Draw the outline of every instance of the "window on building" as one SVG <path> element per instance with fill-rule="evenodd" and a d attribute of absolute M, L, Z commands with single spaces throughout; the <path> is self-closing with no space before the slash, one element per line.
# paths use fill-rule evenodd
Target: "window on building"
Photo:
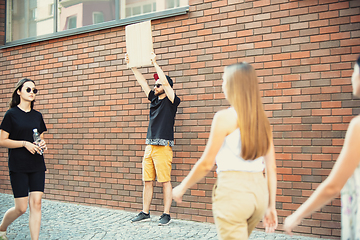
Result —
<path fill-rule="evenodd" d="M 31 10 L 32 14 L 32 20 L 35 21 L 36 21 L 37 17 L 37 8 L 35 8 Z"/>
<path fill-rule="evenodd" d="M 77 23 L 79 24 L 74 28 L 79 28 L 99 23 L 104 22 L 112 21 L 116 19 L 115 12 L 115 0 L 58 0 L 58 31 L 63 31 L 71 28 L 67 28 L 67 19 L 71 16 L 76 14 L 78 18 Z"/>
<path fill-rule="evenodd" d="M 139 15 L 148 13 L 152 12 L 156 12 L 156 0 L 140 0 L 142 1 L 127 0 L 122 3 L 122 6 L 120 6 L 120 11 L 122 8 L 126 8 L 126 13 L 125 17 L 129 17 Z M 121 17 L 124 18 L 123 14 Z"/>
<path fill-rule="evenodd" d="M 54 14 L 55 5 L 54 4 L 50 4 L 49 7 L 49 15 L 51 16 L 55 15 Z"/>
<path fill-rule="evenodd" d="M 145 20 L 162 18 L 162 15 L 157 12 L 164 12 L 163 17 L 172 16 L 185 13 L 188 9 L 188 0 L 6 0 L 7 5 L 6 38 L 6 43 L 10 43 L 16 41 L 32 41 L 30 39 L 41 40 L 41 36 L 50 37 L 63 36 L 67 34 L 76 34 L 75 28 L 82 32 L 91 31 L 98 28 L 92 28 L 91 25 L 102 23 L 101 27 L 105 27 L 119 25 L 124 25 Z M 72 30 L 67 33 L 66 30 Z"/>
<path fill-rule="evenodd" d="M 104 16 L 102 12 L 93 12 L 93 24 L 96 24 L 104 22 Z"/>
<path fill-rule="evenodd" d="M 6 36 L 7 42 L 43 35 L 49 34 L 54 32 L 54 19 L 49 15 L 49 11 L 45 10 L 47 6 L 55 1 L 53 0 L 45 0 L 41 1 L 37 0 L 7 0 L 7 27 Z"/>
<path fill-rule="evenodd" d="M 168 8 L 172 8 L 179 7 L 180 5 L 180 0 L 168 0 L 166 1 L 167 7 Z"/>
<path fill-rule="evenodd" d="M 77 24 L 77 16 L 70 16 L 72 17 L 68 17 L 66 21 L 67 22 L 66 27 L 67 25 L 67 29 L 72 29 L 76 28 Z"/>
<path fill-rule="evenodd" d="M 154 11 L 156 11 L 152 9 L 152 6 L 154 5 L 150 4 L 145 4 L 147 5 L 143 5 L 143 13 L 148 13 Z"/>

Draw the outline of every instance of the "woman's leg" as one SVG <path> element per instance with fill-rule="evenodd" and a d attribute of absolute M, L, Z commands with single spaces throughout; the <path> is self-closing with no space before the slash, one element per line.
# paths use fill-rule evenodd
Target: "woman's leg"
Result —
<path fill-rule="evenodd" d="M 29 217 L 29 225 L 31 237 L 32 240 L 36 240 L 40 237 L 39 236 L 41 221 L 41 203 L 44 190 L 45 180 L 45 172 L 42 171 L 40 172 L 29 173 L 29 188 L 30 192 L 29 201 L 29 208 L 30 212 Z"/>
<path fill-rule="evenodd" d="M 14 196 L 14 198 L 15 206 L 9 209 L 5 214 L 1 223 L 0 227 L 0 231 L 6 231 L 7 227 L 15 220 L 20 216 L 25 213 L 27 208 L 28 202 L 28 175 L 25 173 L 14 172 L 10 171 L 10 180 Z"/>
<path fill-rule="evenodd" d="M 41 221 L 41 204 L 43 192 L 35 192 L 35 191 L 30 193 L 29 202 L 29 208 L 30 212 L 29 217 L 29 225 L 31 237 L 32 240 L 38 240 L 39 236 Z"/>
<path fill-rule="evenodd" d="M 22 197 L 20 198 L 16 198 L 14 199 L 15 205 L 15 207 L 10 208 L 5 214 L 2 220 L 0 227 L 0 231 L 6 231 L 8 226 L 15 220 L 20 216 L 26 212 L 28 201 L 28 197 Z"/>

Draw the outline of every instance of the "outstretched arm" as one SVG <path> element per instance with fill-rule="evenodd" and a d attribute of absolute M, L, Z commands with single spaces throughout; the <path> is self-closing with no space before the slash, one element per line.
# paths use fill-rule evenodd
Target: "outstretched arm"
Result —
<path fill-rule="evenodd" d="M 160 67 L 157 63 L 156 61 L 156 57 L 155 53 L 152 52 L 151 55 L 152 55 L 151 60 L 154 66 L 159 77 L 159 81 L 160 81 L 166 94 L 166 95 L 171 102 L 174 103 L 175 94 L 173 89 L 168 82 L 164 73 Z"/>
<path fill-rule="evenodd" d="M 148 84 L 146 80 L 142 74 L 140 73 L 136 67 L 132 67 L 131 69 L 134 74 L 136 79 L 141 86 L 146 95 L 147 96 L 148 96 L 151 89 Z M 128 54 L 125 54 L 125 60 L 128 65 L 129 63 L 129 59 Z"/>
<path fill-rule="evenodd" d="M 294 213 L 285 219 L 284 226 L 285 233 L 291 234 L 292 230 L 306 217 L 326 204 L 339 194 L 341 190 L 356 168 L 359 164 L 360 158 L 359 138 L 360 134 L 360 116 L 354 118 L 349 125 L 342 150 L 327 179 L 322 183 L 319 186 L 306 202 L 301 205 Z"/>
<path fill-rule="evenodd" d="M 227 134 L 226 124 L 226 115 L 222 114 L 219 112 L 215 114 L 212 124 L 209 139 L 205 149 L 200 159 L 196 163 L 186 178 L 178 186 L 173 189 L 173 199 L 177 202 L 182 203 L 182 196 L 185 194 L 186 190 L 192 186 L 199 181 L 210 172 L 213 167 L 215 163 L 215 158 L 222 145 L 225 138 Z"/>

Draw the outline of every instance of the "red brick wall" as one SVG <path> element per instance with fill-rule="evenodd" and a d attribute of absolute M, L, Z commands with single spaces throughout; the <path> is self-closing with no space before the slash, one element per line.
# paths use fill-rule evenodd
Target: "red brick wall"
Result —
<path fill-rule="evenodd" d="M 172 183 L 176 185 L 184 178 L 203 151 L 208 137 L 212 118 L 215 112 L 229 106 L 221 91 L 223 66 L 240 61 L 248 61 L 257 69 L 266 110 L 273 127 L 278 169 L 278 187 L 277 205 L 280 223 L 307 198 L 330 171 L 340 151 L 347 126 L 354 115 L 360 113 L 360 100 L 353 100 L 350 78 L 354 61 L 360 52 L 360 1 L 314 0 L 297 1 L 281 0 L 241 1 L 190 0 L 190 12 L 186 15 L 152 21 L 155 52 L 164 71 L 175 80 L 174 88 L 182 100 L 176 119 Z M 40 91 L 35 107 L 42 112 L 49 131 L 45 136 L 49 147 L 46 157 L 48 170 L 45 197 L 49 199 L 137 211 L 142 207 L 141 163 L 148 121 L 148 102 L 130 70 L 126 69 L 123 59 L 125 51 L 124 26 L 105 30 L 0 50 L 0 79 L 1 83 L 0 116 L 4 114 L 15 83 L 22 77 L 29 77 L 35 80 Z M 172 216 L 178 218 L 212 222 L 211 201 L 211 190 L 216 176 L 212 171 L 208 176 L 196 185 L 185 195 L 183 204 L 172 204 Z M 304 221 L 296 231 L 303 235 L 338 238 L 340 234 L 340 200 L 336 199 Z M 7 168 L 7 149 L 0 148 L 0 192 L 11 193 Z M 162 190 L 160 184 L 156 184 L 151 211 L 159 214 L 162 210 Z M 154 68 L 145 68 L 141 70 L 148 79 L 152 78 Z M 1 0 L 0 15 L 4 5 Z"/>

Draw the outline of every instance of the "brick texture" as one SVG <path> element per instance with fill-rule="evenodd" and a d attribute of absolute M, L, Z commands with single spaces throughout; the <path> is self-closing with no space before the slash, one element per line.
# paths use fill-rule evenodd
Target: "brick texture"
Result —
<path fill-rule="evenodd" d="M 159 64 L 174 80 L 174 89 L 182 100 L 176 119 L 172 182 L 174 187 L 185 177 L 204 150 L 214 112 L 229 107 L 221 90 L 223 67 L 241 61 L 250 62 L 257 70 L 265 108 L 273 128 L 278 170 L 277 207 L 279 211 L 280 230 L 284 218 L 296 209 L 328 175 L 340 151 L 347 126 L 354 115 L 360 113 L 360 101 L 352 98 L 351 77 L 353 64 L 360 52 L 360 6 L 358 1 L 316 0 L 292 1 L 288 0 L 234 1 L 189 0 L 190 12 L 185 15 L 152 21 L 154 45 Z M 130 70 L 126 68 L 123 58 L 126 51 L 124 26 L 0 50 L 0 118 L 4 115 L 14 85 L 20 78 L 27 77 L 34 79 L 40 92 L 35 107 L 43 113 L 49 131 L 45 135 L 49 150 L 46 154 L 47 172 L 45 198 L 49 199 L 135 211 L 141 209 L 142 201 L 141 161 L 144 151 L 148 117 L 148 102 Z M 182 204 L 172 204 L 172 217 L 192 220 L 213 222 L 211 207 L 211 191 L 216 178 L 215 168 L 207 176 L 187 192 Z M 303 222 L 295 231 L 302 235 L 331 238 L 340 238 L 340 202 L 337 198 Z M 0 148 L 0 192 L 11 193 L 7 165 L 7 149 Z M 151 209 L 154 213 L 162 213 L 162 186 L 156 182 Z M 0 44 L 4 42 L 5 5 L 4 0 L 0 2 Z M 152 85 L 153 68 L 142 68 L 142 72 Z"/>

